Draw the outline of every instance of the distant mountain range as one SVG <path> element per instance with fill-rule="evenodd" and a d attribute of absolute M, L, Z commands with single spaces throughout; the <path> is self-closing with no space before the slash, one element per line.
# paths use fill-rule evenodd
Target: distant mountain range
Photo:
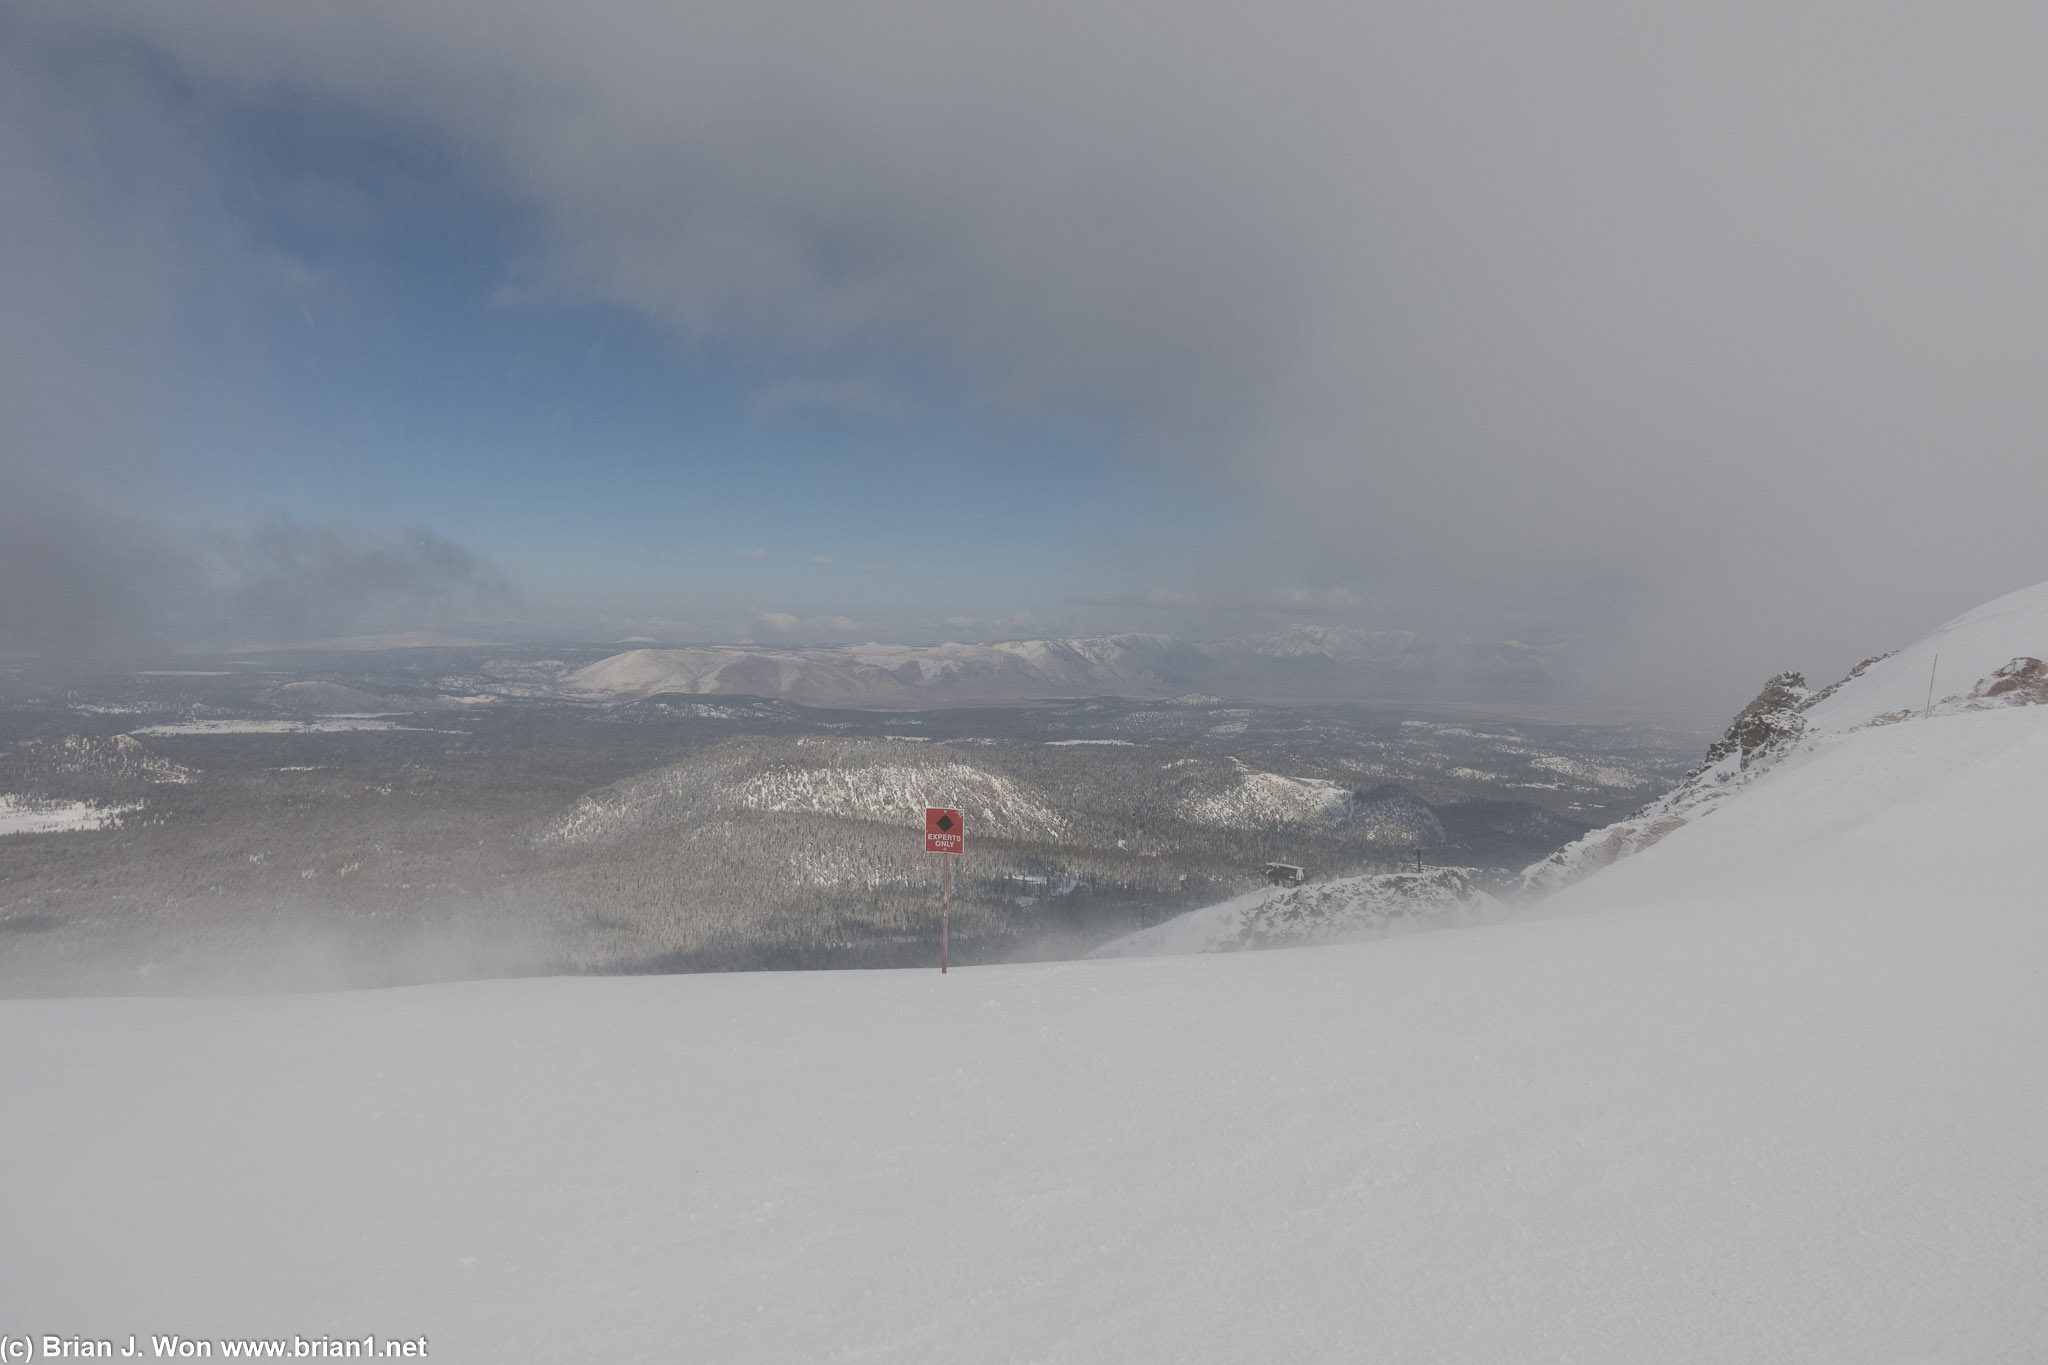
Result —
<path fill-rule="evenodd" d="M 566 673 L 560 689 L 570 695 L 618 701 L 668 694 L 735 695 L 779 698 L 807 706 L 906 709 L 1102 696 L 1168 698 L 1196 691 L 1249 699 L 1304 701 L 1408 696 L 1471 687 L 1525 691 L 1551 680 L 1558 668 L 1552 655 L 1511 641 L 1444 650 L 1406 631 L 1361 631 L 1335 627 L 1297 626 L 1261 635 L 1205 643 L 1137 633 L 1062 639 L 922 646 L 874 644 L 802 647 L 731 645 L 637 648 Z"/>

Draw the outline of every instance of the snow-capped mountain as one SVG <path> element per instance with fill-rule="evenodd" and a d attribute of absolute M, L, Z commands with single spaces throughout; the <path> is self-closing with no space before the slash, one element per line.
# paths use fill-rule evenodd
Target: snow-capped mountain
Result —
<path fill-rule="evenodd" d="M 883 709 L 1077 696 L 1170 694 L 1189 690 L 1204 662 L 1199 651 L 1164 636 L 1128 635 L 1071 640 L 913 646 L 873 644 L 790 649 L 737 645 L 632 650 L 577 669 L 562 681 L 566 693 L 610 700 L 626 700 L 667 693 L 776 697 L 805 705 Z"/>
<path fill-rule="evenodd" d="M 1287 699 L 1335 698 L 1404 692 L 1426 677 L 1442 680 L 1448 665 L 1410 632 L 1297 626 L 1267 634 L 1199 644 L 1157 634 L 1128 634 L 1062 639 L 920 646 L 875 644 L 785 648 L 755 645 L 711 645 L 633 649 L 563 675 L 557 686 L 564 695 L 623 702 L 660 694 L 743 695 L 780 698 L 805 705 L 897 709 L 1095 696 L 1170 697 L 1195 692 Z M 1476 672 L 1500 676 L 1488 662 Z"/>

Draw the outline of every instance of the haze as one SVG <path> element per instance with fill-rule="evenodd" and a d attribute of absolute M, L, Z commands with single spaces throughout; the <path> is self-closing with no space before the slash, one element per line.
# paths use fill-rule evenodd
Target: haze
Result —
<path fill-rule="evenodd" d="M 1724 712 L 1781 666 L 1829 676 L 1969 605 L 2042 578 L 2048 208 L 2043 13 L 2025 5 L 1075 5 L 484 3 L 0 3 L 0 652 L 43 655 L 425 630 L 479 637 L 776 641 L 992 639 L 1137 628 L 1205 638 L 1302 621 L 1528 643 L 1560 661 L 1552 694 Z"/>

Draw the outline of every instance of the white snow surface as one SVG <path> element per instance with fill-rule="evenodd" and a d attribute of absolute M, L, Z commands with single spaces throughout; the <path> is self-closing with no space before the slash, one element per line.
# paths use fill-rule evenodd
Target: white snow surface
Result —
<path fill-rule="evenodd" d="M 1505 924 L 1316 949 L 955 970 L 505 981 L 323 996 L 0 1001 L 0 1157 L 14 1177 L 0 1187 L 0 1307 L 14 1332 L 429 1336 L 433 1360 L 1069 1362 L 2029 1362 L 2048 1359 L 2048 936 L 2040 851 L 2048 817 L 2048 706 L 2020 706 L 1819 735 L 1693 822 Z"/>
<path fill-rule="evenodd" d="M 1523 893 L 1531 898 L 1549 894 L 1655 844 L 1674 830 L 1714 812 L 1718 805 L 1775 769 L 1790 754 L 1808 750 L 1823 739 L 1867 727 L 1929 720 L 1936 716 L 2015 706 L 2033 706 L 2047 700 L 2048 584 L 2016 592 L 1959 616 L 1905 649 L 1863 661 L 1844 678 L 1812 694 L 1791 673 L 1774 678 L 1688 779 L 1626 818 L 1590 832 L 1524 870 Z M 1960 684 L 1954 692 L 1939 685 L 1943 675 Z"/>
<path fill-rule="evenodd" d="M 1968 696 L 1979 682 L 2017 657 L 2048 658 L 2048 582 L 2005 595 L 1958 617 L 1905 648 L 1877 662 L 1805 711 L 1809 732 L 1834 733 L 1867 723 L 1880 716 L 1902 711 L 1921 712 L 1928 704 L 1931 677 L 1934 702 Z"/>

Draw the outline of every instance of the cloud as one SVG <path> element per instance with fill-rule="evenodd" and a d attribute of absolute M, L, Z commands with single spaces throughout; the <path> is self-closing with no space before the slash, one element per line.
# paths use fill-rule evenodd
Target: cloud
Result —
<path fill-rule="evenodd" d="M 788 612 L 763 610 L 756 608 L 748 613 L 748 625 L 757 631 L 786 636 L 803 633 L 816 637 L 841 636 L 850 634 L 860 629 L 859 623 L 843 615 L 823 615 L 804 619 Z"/>
<path fill-rule="evenodd" d="M 1602 638 L 1639 680 L 1741 693 L 1783 661 L 1831 668 L 2048 570 L 2035 521 L 2048 490 L 2048 390 L 2036 375 L 2048 310 L 2048 182 L 2029 172 L 2048 133 L 2037 55 L 2048 43 L 2048 10 L 2024 6 L 1835 8 L 1755 4 L 1530 7 L 1495 1 L 1185 7 L 1142 2 L 966 8 L 913 3 L 656 7 L 625 0 L 447 0 L 218 0 L 176 8 L 74 0 L 10 18 L 22 71 L 51 51 L 148 52 L 203 103 L 310 103 L 402 123 L 534 219 L 507 296 L 621 305 L 688 337 L 775 356 L 788 373 L 831 373 L 848 353 L 943 381 L 999 412 L 1039 407 L 1094 416 L 1147 458 L 1240 502 L 1239 543 L 1283 544 L 1322 580 L 1360 584 L 1394 616 L 1495 637 L 1527 630 Z M 763 391 L 769 407 L 858 411 L 863 390 L 830 379 Z M 120 212 L 89 217 L 91 258 L 122 273 Z M 97 98 L 34 87 L 68 126 L 86 127 Z M 177 234 L 137 215 L 141 261 Z M 64 213 L 33 227 L 63 267 Z M 94 306 L 73 313 L 81 336 L 112 335 Z"/>
<path fill-rule="evenodd" d="M 239 534 L 215 538 L 211 546 L 219 580 L 226 588 L 224 614 L 231 627 L 278 640 L 417 629 L 437 629 L 507 617 L 518 601 L 506 576 L 493 562 L 423 526 L 374 531 L 341 523 L 306 523 L 279 515 Z"/>
<path fill-rule="evenodd" d="M 821 566 L 827 566 L 831 565 L 835 562 L 832 557 L 821 555 L 813 555 L 809 561 L 812 565 Z"/>
<path fill-rule="evenodd" d="M 831 413 L 867 417 L 890 416 L 902 411 L 901 401 L 869 382 L 854 380 L 789 380 L 762 387 L 754 395 L 753 407 L 757 413 L 771 414 L 790 411 L 821 410 Z"/>
<path fill-rule="evenodd" d="M 698 620 L 677 618 L 663 615 L 619 616 L 600 614 L 596 618 L 599 637 L 618 638 L 620 643 L 629 638 L 640 643 L 660 641 L 699 641 L 719 638 L 725 632 L 723 628 Z M 582 632 L 582 623 L 562 623 L 549 633 L 574 637 Z"/>
<path fill-rule="evenodd" d="M 765 549 L 760 547 L 732 552 L 735 558 L 760 559 L 765 555 Z"/>
<path fill-rule="evenodd" d="M 245 530 L 176 537 L 141 519 L 115 515 L 80 496 L 28 477 L 0 473 L 0 654 L 40 656 L 105 654 L 144 649 L 185 649 L 427 630 L 461 634 L 501 626 L 519 610 L 519 598 L 495 563 L 424 527 L 379 531 L 338 523 L 311 523 L 273 516 Z"/>
<path fill-rule="evenodd" d="M 1070 595 L 1063 600 L 1072 605 L 1197 613 L 1232 613 L 1253 612 L 1279 614 L 1340 615 L 1357 612 L 1365 603 L 1359 594 L 1348 588 L 1305 588 L 1295 587 L 1233 592 L 1176 591 L 1156 587 L 1138 592 L 1100 596 Z"/>
<path fill-rule="evenodd" d="M 1034 632 L 1038 626 L 1037 617 L 1031 611 L 1020 611 L 1004 616 L 955 615 L 945 618 L 940 624 L 949 630 L 963 632 L 986 639 L 1018 638 Z"/>

